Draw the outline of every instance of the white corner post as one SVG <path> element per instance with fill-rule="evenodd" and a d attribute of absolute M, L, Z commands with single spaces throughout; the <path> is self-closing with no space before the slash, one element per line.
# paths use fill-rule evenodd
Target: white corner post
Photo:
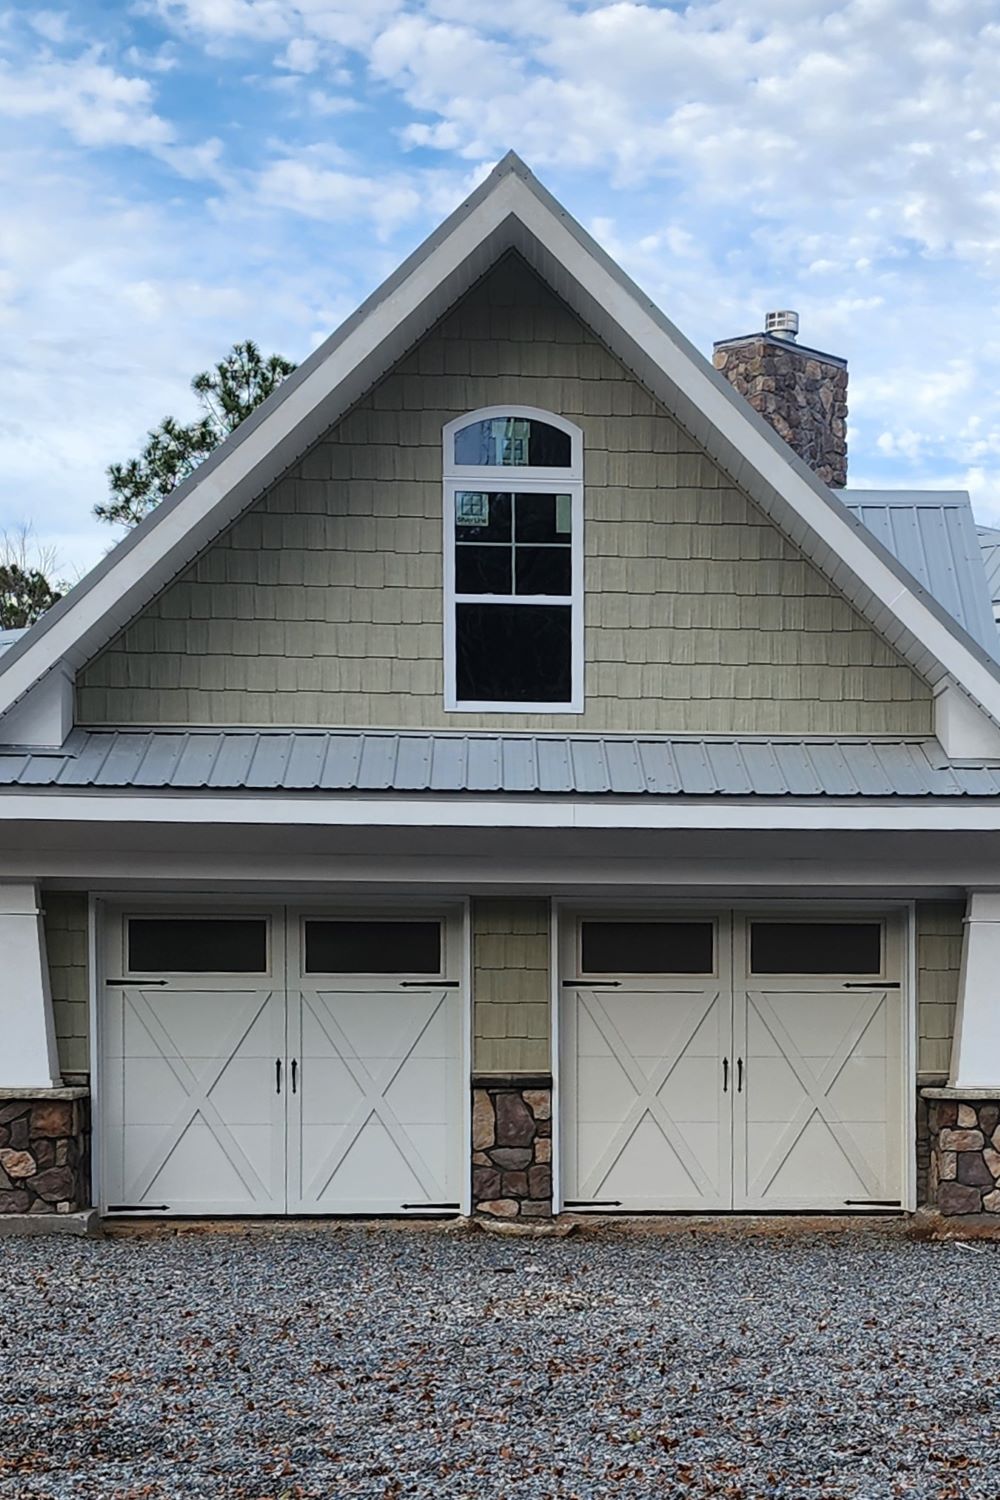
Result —
<path fill-rule="evenodd" d="M 954 1088 L 1000 1088 L 1000 892 L 971 892 L 968 897 L 964 929 L 958 1002 L 949 1083 Z"/>
<path fill-rule="evenodd" d="M 56 1045 L 44 929 L 38 889 L 33 883 L 0 883 L 0 1038 L 0 1088 L 53 1088 L 61 1085 Z"/>

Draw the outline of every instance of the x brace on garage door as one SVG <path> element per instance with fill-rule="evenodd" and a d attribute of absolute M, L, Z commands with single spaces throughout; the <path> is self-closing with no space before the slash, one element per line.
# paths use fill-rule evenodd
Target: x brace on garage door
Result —
<path fill-rule="evenodd" d="M 586 916 L 566 920 L 563 928 L 561 1053 L 563 1058 L 565 1206 L 641 1210 L 837 1210 L 899 1206 L 902 1188 L 901 924 L 891 914 L 719 914 L 634 918 Z"/>
<path fill-rule="evenodd" d="M 438 913 L 349 914 L 287 908 L 172 911 L 137 908 L 116 911 L 106 925 L 104 1005 L 101 1025 L 103 1196 L 106 1211 L 184 1214 L 378 1213 L 458 1211 L 463 1191 L 461 921 Z"/>

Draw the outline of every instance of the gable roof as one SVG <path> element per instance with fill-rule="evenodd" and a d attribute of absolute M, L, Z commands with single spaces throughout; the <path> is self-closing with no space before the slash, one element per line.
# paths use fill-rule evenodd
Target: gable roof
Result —
<path fill-rule="evenodd" d="M 932 686 L 955 682 L 1000 724 L 1000 665 L 846 508 L 539 183 L 515 154 L 509 153 L 468 199 L 217 450 L 0 659 L 0 717 L 53 669 L 75 671 L 107 644 L 145 605 L 352 406 L 506 251 L 514 249 L 678 419 L 696 441 Z"/>
<path fill-rule="evenodd" d="M 986 572 L 969 495 L 964 491 L 885 491 L 850 489 L 838 491 L 846 506 L 963 627 L 969 635 L 994 656 L 1000 656 L 1000 635 L 995 624 Z"/>

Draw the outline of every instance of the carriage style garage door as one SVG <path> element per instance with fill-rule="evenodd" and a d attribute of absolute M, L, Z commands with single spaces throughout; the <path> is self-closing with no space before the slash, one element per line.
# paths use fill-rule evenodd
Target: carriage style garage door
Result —
<path fill-rule="evenodd" d="M 563 923 L 562 1079 L 565 1091 L 564 1204 L 639 1210 L 838 1210 L 899 1204 L 902 1189 L 900 928 L 893 916 L 722 913 L 634 919 L 583 916 Z"/>
<path fill-rule="evenodd" d="M 463 1161 L 463 1087 L 460 917 L 437 914 L 352 915 L 280 908 L 198 912 L 131 909 L 115 913 L 106 925 L 100 1102 L 104 1204 L 108 1210 L 192 1214 L 371 1213 L 459 1209 Z"/>

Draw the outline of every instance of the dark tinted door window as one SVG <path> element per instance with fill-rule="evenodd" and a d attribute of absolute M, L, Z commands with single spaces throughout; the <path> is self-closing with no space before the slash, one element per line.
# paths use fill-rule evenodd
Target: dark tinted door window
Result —
<path fill-rule="evenodd" d="M 751 971 L 756 974 L 789 975 L 852 974 L 877 975 L 882 971 L 881 926 L 878 922 L 761 922 L 751 923 Z"/>
<path fill-rule="evenodd" d="M 714 931 L 712 922 L 680 921 L 675 922 L 595 921 L 581 923 L 582 970 L 586 973 L 628 974 L 633 973 L 707 974 L 714 971 Z"/>
<path fill-rule="evenodd" d="M 132 973 L 262 973 L 267 971 L 267 918 L 220 918 L 158 917 L 154 918 L 129 918 L 128 923 L 128 968 Z"/>
<path fill-rule="evenodd" d="M 435 921 L 378 920 L 310 920 L 305 921 L 305 969 L 306 973 L 347 974 L 439 974 L 441 970 L 441 926 Z"/>

